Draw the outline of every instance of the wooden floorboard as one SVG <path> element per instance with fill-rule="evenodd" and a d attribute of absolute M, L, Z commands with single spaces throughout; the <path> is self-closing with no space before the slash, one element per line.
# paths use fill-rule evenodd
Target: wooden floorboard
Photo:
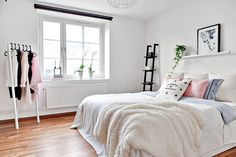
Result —
<path fill-rule="evenodd" d="M 28 119 L 21 121 L 20 126 L 20 130 L 15 130 L 14 123 L 11 122 L 1 123 L 0 128 L 0 157 L 97 157 L 97 156 L 93 148 L 85 141 L 77 130 L 69 129 L 75 115 L 65 115 L 63 116 L 51 117 L 42 119 L 40 124 L 37 124 L 34 119 Z M 234 148 L 218 155 L 214 157 L 236 157 L 236 148 Z"/>

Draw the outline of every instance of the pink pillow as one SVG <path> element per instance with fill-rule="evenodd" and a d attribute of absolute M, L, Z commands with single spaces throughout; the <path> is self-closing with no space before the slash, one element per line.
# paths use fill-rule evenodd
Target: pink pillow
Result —
<path fill-rule="evenodd" d="M 209 82 L 208 80 L 192 80 L 189 86 L 186 91 L 185 90 L 184 96 L 192 97 L 203 98 L 208 86 Z"/>

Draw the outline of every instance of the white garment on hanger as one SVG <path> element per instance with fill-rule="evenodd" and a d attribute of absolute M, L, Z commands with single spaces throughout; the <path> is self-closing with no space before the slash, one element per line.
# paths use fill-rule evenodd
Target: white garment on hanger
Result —
<path fill-rule="evenodd" d="M 11 59 L 12 57 L 12 67 L 13 75 L 14 87 L 15 87 L 19 86 L 17 85 L 18 81 L 17 83 L 18 78 L 17 80 L 18 72 L 18 68 L 19 64 L 18 66 L 17 56 L 17 52 L 18 51 L 14 50 L 10 53 L 12 54 Z M 6 59 L 5 66 L 6 64 L 5 73 L 6 75 L 5 84 L 7 87 L 11 87 L 12 86 L 10 74 L 10 66 L 9 59 Z M 8 53 L 7 53 L 8 55 L 10 54 Z"/>

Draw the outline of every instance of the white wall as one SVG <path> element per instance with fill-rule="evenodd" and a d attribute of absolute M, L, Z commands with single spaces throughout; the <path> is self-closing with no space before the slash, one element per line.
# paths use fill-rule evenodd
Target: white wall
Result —
<path fill-rule="evenodd" d="M 111 45 L 110 58 L 110 78 L 107 82 L 107 93 L 132 92 L 136 92 L 141 90 L 142 72 L 141 70 L 143 66 L 144 38 L 144 22 L 136 20 L 123 18 L 124 17 L 114 17 L 114 19 L 111 23 L 110 32 L 111 39 L 110 41 Z M 4 85 L 4 63 L 6 59 L 3 54 L 6 49 L 7 43 L 11 42 L 22 43 L 32 45 L 33 49 L 40 55 L 38 51 L 38 15 L 33 6 L 34 0 L 11 0 L 6 3 L 4 1 L 0 1 L 0 51 L 3 53 L 0 56 L 0 76 L 0 119 L 13 118 L 13 109 L 12 102 L 8 95 L 8 89 Z M 42 94 L 40 99 L 41 113 L 46 114 L 76 110 L 74 108 L 68 108 L 49 110 L 46 109 L 44 94 Z M 34 114 L 32 106 L 27 106 L 19 104 L 20 116 L 29 116 Z"/>
<path fill-rule="evenodd" d="M 192 53 L 196 53 L 197 45 L 197 29 L 207 26 L 220 23 L 222 27 L 221 50 L 231 50 L 231 52 L 236 52 L 236 43 L 235 45 L 236 37 L 236 0 L 199 0 L 197 1 L 190 1 L 181 4 L 147 21 L 145 27 L 145 37 L 146 43 L 150 43 L 157 42 L 160 44 L 161 70 L 161 77 L 162 77 L 171 70 L 171 66 L 173 65 L 174 49 L 176 44 L 183 44 L 189 47 Z M 198 72 L 235 72 L 236 62 L 235 63 L 236 55 L 228 56 L 222 56 L 194 59 L 182 61 L 178 67 L 177 71 Z"/>

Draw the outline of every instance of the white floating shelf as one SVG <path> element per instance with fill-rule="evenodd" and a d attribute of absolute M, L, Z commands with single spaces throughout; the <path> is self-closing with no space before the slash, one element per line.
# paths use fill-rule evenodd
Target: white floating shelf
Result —
<path fill-rule="evenodd" d="M 232 55 L 236 54 L 236 53 L 230 53 L 230 51 L 222 51 L 222 52 L 210 54 L 199 55 L 195 55 L 183 56 L 182 59 L 186 59 L 197 58 L 207 57 L 216 56 L 231 55 Z"/>

